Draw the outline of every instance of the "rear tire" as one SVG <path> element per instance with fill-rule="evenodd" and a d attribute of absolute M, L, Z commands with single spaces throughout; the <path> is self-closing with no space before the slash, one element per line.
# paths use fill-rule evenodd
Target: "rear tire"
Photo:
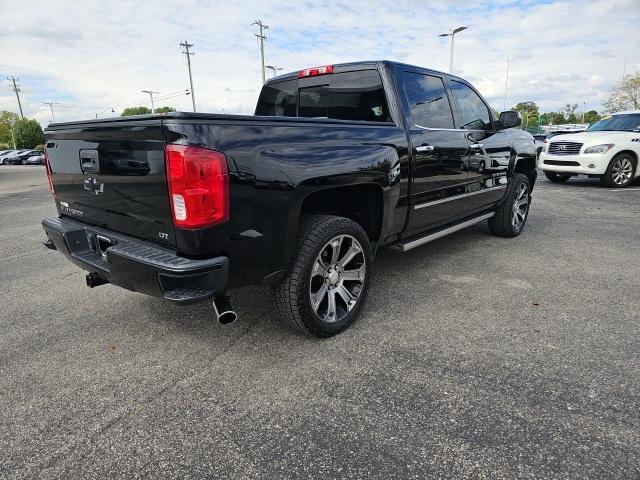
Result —
<path fill-rule="evenodd" d="M 554 172 L 549 172 L 545 171 L 544 173 L 547 179 L 553 183 L 563 183 L 570 179 L 571 175 L 562 174 Z"/>
<path fill-rule="evenodd" d="M 355 321 L 366 299 L 370 283 L 371 269 L 371 247 L 367 235 L 360 225 L 347 218 L 325 215 L 310 215 L 302 218 L 295 252 L 286 275 L 274 288 L 275 302 L 281 318 L 291 327 L 308 335 L 320 337 L 329 337 L 341 332 Z"/>
<path fill-rule="evenodd" d="M 531 199 L 531 192 L 529 180 L 527 176 L 519 173 L 515 173 L 512 178 L 508 192 L 505 198 L 501 204 L 496 210 L 494 216 L 488 220 L 490 230 L 494 235 L 502 237 L 516 237 L 521 233 L 526 223 L 528 216 Z"/>
<path fill-rule="evenodd" d="M 617 155 L 611 160 L 605 173 L 600 179 L 602 184 L 610 188 L 624 188 L 630 185 L 634 178 L 637 165 L 634 157 L 626 153 L 622 153 Z"/>

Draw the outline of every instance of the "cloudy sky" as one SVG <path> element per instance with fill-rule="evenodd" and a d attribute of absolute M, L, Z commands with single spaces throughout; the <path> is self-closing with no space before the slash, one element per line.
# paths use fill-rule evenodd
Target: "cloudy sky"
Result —
<path fill-rule="evenodd" d="M 146 2 L 98 0 L 34 1 L 0 3 L 0 110 L 18 111 L 16 99 L 5 78 L 10 75 L 20 78 L 23 112 L 45 124 L 51 120 L 49 107 L 41 102 L 53 101 L 57 121 L 109 116 L 112 107 L 118 115 L 125 106 L 148 105 L 148 96 L 140 91 L 152 89 L 166 95 L 189 88 L 185 56 L 180 53 L 179 42 L 186 40 L 196 45 L 193 60 L 194 86 L 199 111 L 251 114 L 260 88 L 260 58 L 253 20 L 260 19 L 269 26 L 265 61 L 291 71 L 310 66 L 369 59 L 391 59 L 446 71 L 449 59 L 448 39 L 437 36 L 455 26 L 471 26 L 456 37 L 454 71 L 472 82 L 498 111 L 503 109 L 507 58 L 510 62 L 507 108 L 520 101 L 535 100 L 543 110 L 559 109 L 565 103 L 586 103 L 587 109 L 600 109 L 603 95 L 622 77 L 626 58 L 626 72 L 640 71 L 640 0 L 602 0 L 556 1 L 548 0 L 440 1 L 337 0 L 287 2 L 283 0 L 257 0 L 229 1 L 191 0 Z M 178 96 L 155 104 L 172 106 L 179 110 L 191 110 L 190 97 Z"/>

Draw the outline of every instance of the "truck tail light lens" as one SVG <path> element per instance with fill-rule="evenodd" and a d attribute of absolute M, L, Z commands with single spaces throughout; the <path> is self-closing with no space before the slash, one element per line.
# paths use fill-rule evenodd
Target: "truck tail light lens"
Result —
<path fill-rule="evenodd" d="M 169 196 L 174 224 L 177 228 L 190 229 L 207 228 L 227 221 L 229 217 L 229 181 L 227 164 L 225 155 L 219 152 L 196 146 L 170 144 L 165 147 L 165 155 Z"/>
<path fill-rule="evenodd" d="M 302 70 L 298 72 L 298 78 L 302 78 L 311 77 L 329 74 L 333 74 L 334 66 L 332 65 L 326 65 L 328 66 L 323 66 L 310 68 Z"/>
<path fill-rule="evenodd" d="M 55 196 L 55 190 L 52 181 L 52 173 L 51 168 L 49 162 L 47 151 L 47 149 L 45 146 L 44 151 L 44 160 L 47 178 L 49 189 L 51 193 Z"/>

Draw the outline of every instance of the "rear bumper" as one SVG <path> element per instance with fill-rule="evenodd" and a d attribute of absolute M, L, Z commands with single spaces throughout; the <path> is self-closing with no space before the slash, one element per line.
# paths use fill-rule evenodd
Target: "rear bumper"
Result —
<path fill-rule="evenodd" d="M 72 262 L 81 268 L 93 273 L 112 284 L 129 290 L 167 299 L 176 303 L 186 304 L 206 300 L 224 292 L 227 282 L 229 266 L 229 260 L 226 256 L 204 259 L 189 259 L 177 256 L 176 252 L 141 240 L 63 217 L 49 217 L 42 220 L 42 224 L 49 241 L 49 249 L 52 244 Z"/>

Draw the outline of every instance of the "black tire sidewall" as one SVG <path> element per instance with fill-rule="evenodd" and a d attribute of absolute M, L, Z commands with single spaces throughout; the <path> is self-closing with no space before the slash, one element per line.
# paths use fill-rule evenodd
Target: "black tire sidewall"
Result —
<path fill-rule="evenodd" d="M 331 221 L 323 222 L 327 227 L 319 242 L 314 247 L 311 254 L 304 259 L 304 265 L 302 273 L 302 281 L 297 295 L 297 299 L 300 309 L 301 319 L 307 329 L 317 335 L 330 336 L 342 331 L 354 322 L 366 300 L 368 294 L 371 278 L 372 268 L 372 259 L 370 242 L 366 234 L 359 225 L 348 219 L 340 217 L 326 217 L 330 219 L 339 219 L 340 222 Z M 328 323 L 321 320 L 312 309 L 309 293 L 309 284 L 311 277 L 311 272 L 316 259 L 320 252 L 329 241 L 339 235 L 350 235 L 357 239 L 362 247 L 366 265 L 365 279 L 362 290 L 354 308 L 341 320 L 334 323 Z"/>

